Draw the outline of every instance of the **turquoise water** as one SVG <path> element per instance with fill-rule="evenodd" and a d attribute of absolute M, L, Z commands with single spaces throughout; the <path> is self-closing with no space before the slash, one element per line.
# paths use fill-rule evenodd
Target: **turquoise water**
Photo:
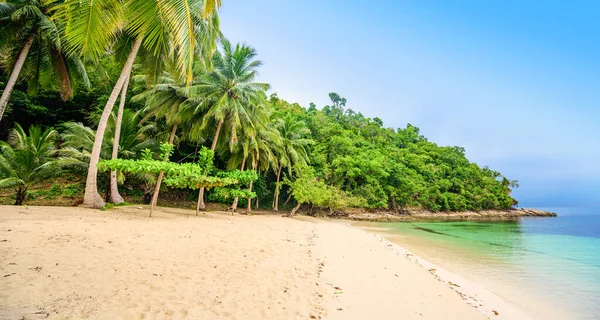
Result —
<path fill-rule="evenodd" d="M 554 209 L 560 216 L 555 218 L 525 218 L 507 221 L 467 221 L 380 223 L 371 225 L 385 228 L 384 235 L 427 259 L 486 287 L 534 318 L 541 319 L 600 319 L 600 209 Z"/>

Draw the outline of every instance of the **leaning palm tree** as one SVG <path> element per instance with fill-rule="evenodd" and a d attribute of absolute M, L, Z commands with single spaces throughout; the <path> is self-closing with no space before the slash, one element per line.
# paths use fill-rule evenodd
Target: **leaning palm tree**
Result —
<path fill-rule="evenodd" d="M 214 54 L 212 61 L 213 71 L 209 72 L 199 80 L 199 83 L 190 87 L 189 91 L 202 98 L 193 109 L 186 111 L 190 115 L 186 118 L 192 122 L 197 122 L 201 124 L 192 128 L 189 135 L 192 139 L 205 138 L 209 130 L 214 130 L 211 148 L 214 152 L 217 147 L 223 125 L 227 131 L 229 146 L 233 148 L 238 142 L 238 133 L 243 129 L 248 135 L 257 130 L 255 123 L 260 122 L 265 122 L 264 102 L 264 91 L 269 89 L 269 84 L 254 82 L 258 76 L 258 68 L 262 65 L 261 61 L 256 60 L 256 52 L 253 48 L 238 44 L 234 47 L 228 40 L 222 38 L 222 49 Z M 204 198 L 204 188 L 200 188 L 197 209 L 205 210 Z"/>
<path fill-rule="evenodd" d="M 30 126 L 28 135 L 19 124 L 16 123 L 9 136 L 8 142 L 0 141 L 0 188 L 16 188 L 16 198 L 15 205 L 21 205 L 26 197 L 28 188 L 34 184 L 60 175 L 66 167 L 73 163 L 73 159 L 66 157 L 57 157 L 58 151 L 55 147 L 58 135 L 57 131 L 51 129 L 47 129 L 43 131 L 38 126 Z"/>
<path fill-rule="evenodd" d="M 70 50 L 94 60 L 106 51 L 114 40 L 117 31 L 122 30 L 134 38 L 131 49 L 120 75 L 106 103 L 97 128 L 88 171 L 83 205 L 89 207 L 100 207 L 105 204 L 97 189 L 97 165 L 108 118 L 125 82 L 130 76 L 134 61 L 141 47 L 159 57 L 173 56 L 181 73 L 186 75 L 186 83 L 191 84 L 193 67 L 198 44 L 196 40 L 200 38 L 204 40 L 199 44 L 214 46 L 218 33 L 218 18 L 215 11 L 220 4 L 220 0 L 128 0 L 121 1 L 115 0 L 94 1 L 90 0 L 66 0 L 59 8 L 60 16 L 67 22 L 66 33 L 70 40 Z"/>
<path fill-rule="evenodd" d="M 111 159 L 113 150 L 115 131 L 119 128 L 121 135 L 117 152 L 118 158 L 130 159 L 137 158 L 143 150 L 147 148 L 157 152 L 159 144 L 151 137 L 149 133 L 156 125 L 151 122 L 140 126 L 141 114 L 128 109 L 124 109 L 121 116 L 121 125 L 117 126 L 118 115 L 114 111 L 109 119 L 106 135 L 110 138 L 104 140 L 100 154 L 100 159 Z M 73 159 L 77 159 L 80 170 L 86 171 L 88 168 L 93 147 L 96 133 L 93 129 L 81 123 L 68 122 L 62 125 L 64 130 L 61 136 L 63 148 L 60 153 Z M 111 199 L 111 193 L 109 192 L 106 198 Z M 108 191 L 112 190 L 112 185 L 109 185 Z"/>
<path fill-rule="evenodd" d="M 83 63 L 75 55 L 66 55 L 64 49 L 65 41 L 60 37 L 62 27 L 52 15 L 53 1 L 25 0 L 8 0 L 0 4 L 0 47 L 5 48 L 10 57 L 6 63 L 10 72 L 10 76 L 0 99 L 0 120 L 1 120 L 13 89 L 19 78 L 27 80 L 29 94 L 36 94 L 39 87 L 51 87 L 57 82 L 61 97 L 65 100 L 72 97 L 74 90 L 74 80 L 79 79 L 89 88 L 89 81 Z"/>
<path fill-rule="evenodd" d="M 274 211 L 278 212 L 281 172 L 283 167 L 287 167 L 290 175 L 292 166 L 296 164 L 306 164 L 308 160 L 307 146 L 314 144 L 313 140 L 306 138 L 310 133 L 310 130 L 306 127 L 305 123 L 296 119 L 289 114 L 282 119 L 275 119 L 275 124 L 281 136 L 281 144 L 277 146 L 275 151 L 278 164 L 276 175 L 276 184 L 274 196 Z"/>

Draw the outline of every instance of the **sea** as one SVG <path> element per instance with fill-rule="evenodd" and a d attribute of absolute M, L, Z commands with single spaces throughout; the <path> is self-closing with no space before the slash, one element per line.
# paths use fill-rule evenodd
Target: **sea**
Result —
<path fill-rule="evenodd" d="M 559 217 L 524 217 L 512 220 L 479 221 L 434 221 L 375 223 L 360 223 L 363 227 L 376 229 L 378 233 L 418 255 L 442 267 L 467 279 L 481 284 L 534 319 L 600 319 L 600 208 L 541 208 L 557 213 Z"/>

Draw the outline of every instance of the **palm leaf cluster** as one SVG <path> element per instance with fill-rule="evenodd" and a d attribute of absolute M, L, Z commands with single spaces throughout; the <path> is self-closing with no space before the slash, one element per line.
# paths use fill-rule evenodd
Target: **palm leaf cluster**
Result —
<path fill-rule="evenodd" d="M 20 205 L 25 200 L 26 192 L 31 185 L 53 177 L 59 176 L 65 169 L 77 163 L 74 158 L 59 156 L 61 150 L 56 148 L 56 140 L 58 137 L 58 132 L 52 129 L 43 130 L 39 127 L 35 126 L 30 127 L 28 133 L 19 125 L 17 124 L 10 133 L 8 142 L 0 141 L 0 188 L 16 188 L 16 199 L 15 204 Z"/>
<path fill-rule="evenodd" d="M 308 130 L 303 122 L 274 113 L 266 100 L 269 85 L 258 81 L 259 70 L 262 65 L 254 48 L 240 44 L 232 44 L 220 34 L 217 10 L 222 4 L 220 0 L 10 0 L 0 4 L 0 24 L 3 29 L 0 40 L 3 68 L 12 75 L 0 102 L 0 119 L 13 87 L 19 83 L 26 85 L 29 94 L 34 95 L 41 89 L 58 89 L 63 99 L 70 99 L 79 85 L 90 87 L 85 66 L 103 71 L 102 61 L 110 55 L 122 69 L 101 113 L 92 119 L 98 125 L 94 128 L 75 122 L 61 124 L 62 134 L 48 128 L 52 141 L 60 140 L 60 147 L 48 152 L 48 163 L 59 163 L 69 160 L 71 170 L 88 171 L 84 205 L 95 207 L 105 205 L 97 190 L 97 164 L 100 159 L 121 158 L 136 158 L 145 148 L 156 149 L 159 142 L 179 143 L 185 141 L 198 145 L 209 143 L 226 167 L 277 174 L 278 186 L 282 168 L 291 168 L 294 163 L 307 163 Z M 139 112 L 125 108 L 129 82 L 133 83 L 135 94 L 129 103 L 144 104 Z M 113 172 L 110 199 L 119 199 Z M 6 153 L 6 162 L 17 162 L 27 166 L 27 162 Z M 154 188 L 154 205 L 159 192 L 162 175 L 158 176 Z M 204 188 L 199 191 L 199 208 L 204 207 Z M 27 178 L 20 185 L 25 186 L 35 180 Z M 38 180 L 48 178 L 41 170 Z M 31 134 L 37 134 L 38 128 L 33 126 Z M 15 175 L 4 172 L 8 179 Z M 119 100 L 119 110 L 113 110 Z M 6 180 L 5 186 L 9 186 L 12 180 Z"/>

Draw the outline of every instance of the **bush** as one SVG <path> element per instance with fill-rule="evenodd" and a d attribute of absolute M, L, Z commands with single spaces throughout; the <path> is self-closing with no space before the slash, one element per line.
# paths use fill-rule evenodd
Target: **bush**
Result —
<path fill-rule="evenodd" d="M 79 184 L 69 184 L 65 186 L 64 186 L 61 191 L 61 195 L 62 197 L 71 198 L 76 198 L 83 194 L 83 190 L 80 186 Z"/>

